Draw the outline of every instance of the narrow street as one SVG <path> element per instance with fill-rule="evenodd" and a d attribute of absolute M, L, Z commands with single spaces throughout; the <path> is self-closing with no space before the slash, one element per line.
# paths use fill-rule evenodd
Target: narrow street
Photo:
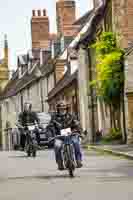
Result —
<path fill-rule="evenodd" d="M 133 162 L 125 159 L 102 154 L 96 153 L 92 151 L 84 152 L 84 168 L 76 170 L 75 177 L 74 179 L 70 179 L 68 175 L 67 171 L 61 172 L 57 171 L 56 168 L 53 151 L 46 150 L 38 152 L 37 158 L 27 158 L 23 152 L 1 152 L 0 155 L 1 164 L 0 165 L 0 200 L 42 200 L 46 199 L 53 200 L 79 200 L 83 199 L 100 200 L 110 200 L 115 199 L 128 200 L 132 200 L 133 192 Z"/>

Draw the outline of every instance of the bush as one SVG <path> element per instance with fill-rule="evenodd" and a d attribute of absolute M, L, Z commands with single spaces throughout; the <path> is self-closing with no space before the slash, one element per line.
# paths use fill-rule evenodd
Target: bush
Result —
<path fill-rule="evenodd" d="M 103 140 L 107 142 L 118 140 L 122 140 L 122 136 L 121 131 L 117 129 L 118 130 L 114 129 L 111 129 L 109 133 L 108 135 L 107 133 L 107 135 L 103 137 Z"/>

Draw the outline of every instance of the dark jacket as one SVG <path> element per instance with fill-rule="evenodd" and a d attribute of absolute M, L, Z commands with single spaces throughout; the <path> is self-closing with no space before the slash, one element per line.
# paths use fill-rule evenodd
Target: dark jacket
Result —
<path fill-rule="evenodd" d="M 69 128 L 74 129 L 72 128 L 76 129 L 75 128 L 79 129 L 79 123 L 75 118 L 74 116 L 69 113 L 67 113 L 64 115 L 60 113 L 55 113 L 52 117 L 51 122 L 50 120 L 50 124 L 52 127 L 53 125 L 56 131 L 56 135 L 59 135 L 60 134 L 60 130 L 62 129 Z"/>
<path fill-rule="evenodd" d="M 36 113 L 34 112 L 25 112 L 25 111 L 19 114 L 19 119 L 18 120 L 21 125 L 25 127 L 27 124 L 33 124 L 38 123 L 39 125 L 39 119 Z"/>

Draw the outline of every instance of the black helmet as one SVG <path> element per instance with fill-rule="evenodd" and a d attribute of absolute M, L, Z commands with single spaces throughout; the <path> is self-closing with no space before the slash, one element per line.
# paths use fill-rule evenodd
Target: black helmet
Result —
<path fill-rule="evenodd" d="M 71 105 L 65 102 L 67 101 L 60 101 L 56 104 L 56 108 L 59 108 L 57 109 L 62 108 L 63 109 L 64 108 L 65 109 L 69 107 Z"/>
<path fill-rule="evenodd" d="M 66 103 L 66 101 L 60 101 L 56 104 L 56 108 L 58 112 L 62 110 L 67 110 L 69 108 L 70 104 Z"/>

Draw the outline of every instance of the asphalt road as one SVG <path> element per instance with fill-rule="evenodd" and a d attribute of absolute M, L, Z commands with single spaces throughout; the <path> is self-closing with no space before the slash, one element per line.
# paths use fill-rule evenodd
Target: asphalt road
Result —
<path fill-rule="evenodd" d="M 84 152 L 84 168 L 76 170 L 75 177 L 74 179 L 69 178 L 67 171 L 62 172 L 58 171 L 54 159 L 54 155 L 52 151 L 47 150 L 38 152 L 37 158 L 27 158 L 24 152 L 0 152 L 0 200 L 66 200 L 117 200 L 133 200 L 133 161 L 131 161 L 121 158 L 96 153 L 92 151 L 88 152 Z"/>

